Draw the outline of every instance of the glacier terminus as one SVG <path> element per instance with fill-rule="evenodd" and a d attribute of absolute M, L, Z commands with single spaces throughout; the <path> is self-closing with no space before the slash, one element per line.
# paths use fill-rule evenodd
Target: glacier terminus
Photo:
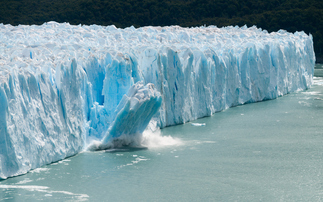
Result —
<path fill-rule="evenodd" d="M 238 105 L 272 99 L 295 91 L 308 89 L 312 85 L 315 60 L 312 36 L 303 32 L 289 33 L 283 30 L 271 33 L 256 27 L 229 27 L 219 28 L 215 26 L 187 28 L 177 26 L 163 27 L 148 27 L 119 29 L 114 26 L 77 26 L 64 23 L 49 22 L 39 26 L 29 26 L 23 25 L 15 26 L 0 24 L 0 178 L 4 179 L 26 173 L 30 170 L 74 155 L 86 149 L 94 150 L 132 144 L 132 138 L 138 138 L 148 126 L 162 128 L 173 125 L 185 123 Z"/>

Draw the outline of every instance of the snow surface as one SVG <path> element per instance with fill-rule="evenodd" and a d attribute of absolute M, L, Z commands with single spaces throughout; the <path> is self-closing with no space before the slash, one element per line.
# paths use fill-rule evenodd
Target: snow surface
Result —
<path fill-rule="evenodd" d="M 22 174 L 48 163 L 54 162 L 75 154 L 90 146 L 97 148 L 107 148 L 114 141 L 141 134 L 150 121 L 161 128 L 194 120 L 237 105 L 276 98 L 288 93 L 309 88 L 312 83 L 315 60 L 312 37 L 302 32 L 290 33 L 283 31 L 269 33 L 255 27 L 232 27 L 218 28 L 214 26 L 191 28 L 182 28 L 177 26 L 165 27 L 151 27 L 118 29 L 114 26 L 73 26 L 67 23 L 48 22 L 40 26 L 14 26 L 0 24 L 0 179 Z"/>

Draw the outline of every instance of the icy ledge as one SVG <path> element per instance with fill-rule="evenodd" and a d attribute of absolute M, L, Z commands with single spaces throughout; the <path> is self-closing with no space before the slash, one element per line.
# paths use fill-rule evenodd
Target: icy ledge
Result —
<path fill-rule="evenodd" d="M 218 28 L 214 26 L 191 28 L 182 28 L 177 26 L 165 27 L 151 27 L 118 29 L 113 26 L 76 26 L 51 22 L 38 26 L 14 26 L 0 24 L 0 179 L 25 173 L 30 170 L 75 154 L 87 148 L 97 149 L 110 147 L 116 144 L 130 144 L 133 137 L 140 135 L 151 118 L 160 128 L 187 122 L 241 104 L 277 98 L 288 93 L 309 88 L 312 83 L 315 60 L 312 37 L 302 32 L 290 33 L 283 31 L 272 33 L 253 27 L 232 27 Z"/>
<path fill-rule="evenodd" d="M 144 131 L 149 123 L 152 117 L 156 114 L 160 107 L 162 102 L 161 98 L 160 93 L 155 90 L 153 84 L 148 84 L 145 86 L 143 86 L 142 82 L 138 82 L 129 89 L 128 95 L 124 95 L 122 99 L 119 104 L 115 113 L 117 114 L 114 121 L 111 125 L 101 141 L 93 141 L 89 140 L 89 145 L 87 149 L 92 150 L 101 150 L 110 148 L 115 147 L 121 147 L 125 145 L 130 145 L 133 143 L 137 143 L 138 135 L 141 135 Z"/>

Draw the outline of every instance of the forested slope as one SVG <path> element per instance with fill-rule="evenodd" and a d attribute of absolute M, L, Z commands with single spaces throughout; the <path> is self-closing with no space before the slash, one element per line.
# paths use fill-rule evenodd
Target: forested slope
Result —
<path fill-rule="evenodd" d="M 323 52 L 323 0 L 317 0 L 225 0 L 118 0 L 12 0 L 0 0 L 0 22 L 6 24 L 18 25 L 19 24 L 42 24 L 47 21 L 68 22 L 71 24 L 88 24 L 109 25 L 113 24 L 119 27 L 127 27 L 133 25 L 136 27 L 150 25 L 159 26 L 174 25 L 187 26 L 216 25 L 219 27 L 230 25 L 237 25 L 241 26 L 245 24 L 249 26 L 256 25 L 271 32 L 283 29 L 291 32 L 300 31 L 304 31 L 313 35 L 316 55 L 318 60 L 322 60 Z"/>

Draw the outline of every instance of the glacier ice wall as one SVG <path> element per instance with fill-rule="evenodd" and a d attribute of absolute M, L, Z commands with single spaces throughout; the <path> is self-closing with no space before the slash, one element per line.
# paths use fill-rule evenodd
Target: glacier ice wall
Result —
<path fill-rule="evenodd" d="M 218 28 L 214 26 L 190 28 L 182 28 L 177 26 L 165 27 L 151 27 L 118 29 L 114 26 L 74 26 L 64 23 L 49 22 L 39 26 L 14 26 L 0 24 L 0 179 L 25 173 L 29 170 L 64 158 L 78 153 L 94 140 L 105 146 L 111 138 L 141 133 L 152 118 L 160 128 L 194 120 L 237 105 L 276 98 L 288 93 L 309 88 L 312 83 L 315 60 L 312 37 L 303 32 L 289 33 L 283 30 L 271 33 L 254 27 L 232 27 Z"/>

